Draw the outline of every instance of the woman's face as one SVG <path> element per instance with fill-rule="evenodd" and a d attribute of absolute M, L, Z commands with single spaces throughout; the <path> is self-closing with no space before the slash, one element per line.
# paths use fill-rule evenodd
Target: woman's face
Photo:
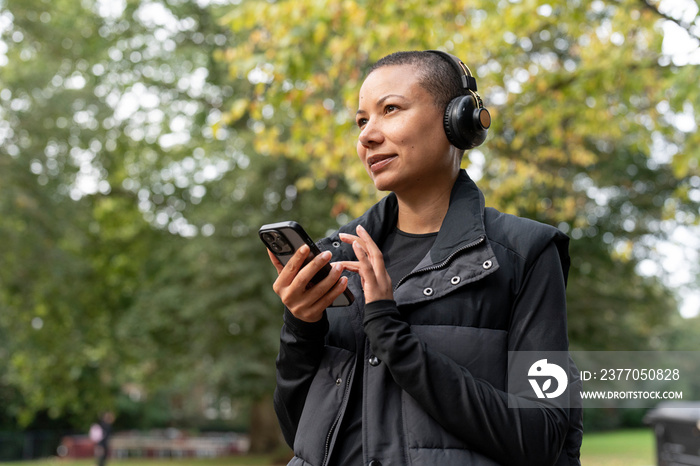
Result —
<path fill-rule="evenodd" d="M 419 84 L 417 70 L 411 65 L 379 67 L 366 78 L 359 92 L 359 107 L 356 118 L 360 132 L 357 145 L 357 152 L 375 186 L 382 191 L 394 191 L 398 195 L 421 192 L 437 183 L 450 183 L 459 167 L 459 158 L 452 150 L 443 128 L 443 111 L 434 104 L 434 97 Z"/>

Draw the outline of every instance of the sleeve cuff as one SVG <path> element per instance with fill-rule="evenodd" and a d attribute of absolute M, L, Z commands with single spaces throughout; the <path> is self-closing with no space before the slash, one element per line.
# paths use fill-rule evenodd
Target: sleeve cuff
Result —
<path fill-rule="evenodd" d="M 365 325 L 369 322 L 375 319 L 389 315 L 398 314 L 398 309 L 395 300 L 377 300 L 379 301 L 374 301 L 365 305 L 365 313 L 363 322 Z"/>
<path fill-rule="evenodd" d="M 285 307 L 284 314 L 284 322 L 291 331 L 298 336 L 309 339 L 320 338 L 324 338 L 329 328 L 329 324 L 326 313 L 324 312 L 321 319 L 316 322 L 307 322 L 297 318 L 293 315 L 289 309 Z"/>

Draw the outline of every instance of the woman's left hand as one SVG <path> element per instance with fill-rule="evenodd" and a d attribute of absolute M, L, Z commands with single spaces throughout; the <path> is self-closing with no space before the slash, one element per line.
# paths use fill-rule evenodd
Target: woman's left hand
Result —
<path fill-rule="evenodd" d="M 366 303 L 382 300 L 393 299 L 393 288 L 391 280 L 384 264 L 383 255 L 381 251 L 368 233 L 361 225 L 356 228 L 357 236 L 348 234 L 340 233 L 340 240 L 352 246 L 358 261 L 344 261 L 340 263 L 347 270 L 359 273 L 361 278 Z"/>

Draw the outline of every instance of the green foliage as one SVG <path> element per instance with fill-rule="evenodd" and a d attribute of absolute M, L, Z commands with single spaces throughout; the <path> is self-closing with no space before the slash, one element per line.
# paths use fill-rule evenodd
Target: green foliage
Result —
<path fill-rule="evenodd" d="M 337 224 L 328 214 L 338 182 L 324 182 L 298 196 L 293 182 L 306 170 L 301 163 L 251 154 L 245 122 L 224 127 L 218 124 L 224 99 L 233 93 L 224 65 L 212 59 L 216 50 L 228 40 L 226 29 L 218 25 L 216 7 L 203 8 L 189 2 L 126 2 L 124 11 L 112 11 L 105 2 L 47 2 L 37 1 L 4 1 L 2 39 L 7 45 L 7 66 L 0 66 L 2 131 L 0 137 L 0 253 L 4 264 L 0 271 L 0 411 L 3 424 L 30 425 L 40 412 L 84 429 L 104 409 L 115 409 L 137 426 L 212 423 L 203 417 L 203 407 L 233 427 L 248 417 L 239 407 L 271 393 L 282 308 L 270 289 L 275 275 L 255 231 L 262 224 L 287 218 L 300 220 L 317 238 Z"/>
<path fill-rule="evenodd" d="M 270 288 L 275 275 L 255 231 L 262 223 L 296 219 L 317 239 L 378 199 L 354 155 L 356 94 L 369 65 L 381 56 L 400 49 L 442 48 L 461 56 L 472 68 L 495 121 L 485 145 L 469 153 L 467 162 L 492 206 L 559 226 L 572 236 L 573 267 L 569 290 L 571 342 L 578 349 L 670 348 L 692 342 L 687 328 L 671 319 L 676 303 L 657 277 L 640 277 L 637 264 L 676 223 L 696 223 L 700 191 L 698 134 L 677 122 L 698 107 L 697 66 L 677 66 L 661 55 L 660 14 L 642 2 L 554 2 L 520 1 L 484 2 L 246 1 L 227 6 L 170 0 L 112 2 L 57 0 L 3 0 L 0 12 L 0 381 L 0 423 L 28 425 L 41 413 L 83 428 L 103 409 L 115 408 L 137 425 L 202 422 L 202 401 L 222 421 L 238 422 L 234 411 L 270 395 L 282 308 Z"/>
<path fill-rule="evenodd" d="M 366 185 L 361 167 L 344 163 L 353 152 L 355 97 L 368 66 L 383 55 L 401 49 L 445 48 L 475 67 L 484 98 L 495 119 L 490 138 L 482 150 L 488 155 L 485 176 L 491 201 L 510 212 L 525 213 L 542 210 L 539 203 L 542 194 L 558 195 L 545 215 L 550 220 L 577 219 L 587 201 L 585 193 L 573 193 L 571 187 L 574 176 L 591 172 L 597 182 L 599 173 L 615 177 L 600 186 L 615 186 L 625 172 L 608 170 L 620 152 L 626 153 L 627 161 L 613 163 L 638 166 L 649 159 L 653 133 L 673 138 L 687 161 L 685 174 L 697 174 L 699 153 L 692 143 L 693 134 L 680 132 L 671 125 L 672 113 L 699 102 L 696 89 L 687 82 L 692 70 L 660 65 L 661 36 L 655 26 L 659 17 L 635 1 L 602 3 L 540 2 L 410 2 L 373 4 L 335 0 L 312 2 L 245 2 L 226 18 L 234 36 L 249 39 L 237 41 L 222 54 L 233 77 L 251 81 L 251 92 L 233 101 L 226 122 L 247 118 L 257 134 L 256 150 L 314 162 L 314 177 L 343 173 L 356 182 L 355 190 L 362 193 Z M 662 116 L 657 108 L 659 102 L 669 109 Z M 366 204 L 351 209 L 354 214 L 362 211 Z"/>
<path fill-rule="evenodd" d="M 441 48 L 462 57 L 478 78 L 481 93 L 494 118 L 486 144 L 468 154 L 467 167 L 477 178 L 490 206 L 557 226 L 572 236 L 573 267 L 569 288 L 571 342 L 578 349 L 662 348 L 661 334 L 677 307 L 671 290 L 663 286 L 662 276 L 641 277 L 636 270 L 639 260 L 653 256 L 655 243 L 677 224 L 697 224 L 700 180 L 697 132 L 678 122 L 678 115 L 700 109 L 696 65 L 678 66 L 661 53 L 660 13 L 654 5 L 633 0 L 615 2 L 515 1 L 371 3 L 358 1 L 325 0 L 311 1 L 244 2 L 225 18 L 234 36 L 249 39 L 235 41 L 221 54 L 234 78 L 249 81 L 250 91 L 230 103 L 225 122 L 245 120 L 257 135 L 255 150 L 284 158 L 312 161 L 313 170 L 296 184 L 302 189 L 314 179 L 344 175 L 351 190 L 336 197 L 336 211 L 357 215 L 376 199 L 360 163 L 349 163 L 357 135 L 353 119 L 357 92 L 370 63 L 396 50 Z"/>

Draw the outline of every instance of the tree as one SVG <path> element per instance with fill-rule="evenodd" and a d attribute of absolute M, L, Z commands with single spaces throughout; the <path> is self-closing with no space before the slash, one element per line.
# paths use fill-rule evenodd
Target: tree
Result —
<path fill-rule="evenodd" d="M 167 0 L 136 1 L 3 0 L 0 15 L 0 296 L 0 419 L 14 419 L 26 425 L 41 412 L 85 427 L 99 410 L 120 400 L 167 399 L 170 413 L 158 422 L 202 423 L 202 411 L 225 422 L 242 403 L 263 406 L 272 389 L 281 307 L 269 287 L 275 276 L 256 233 L 260 224 L 287 218 L 299 221 L 317 238 L 377 200 L 354 157 L 353 114 L 358 87 L 370 63 L 388 52 L 406 48 L 443 48 L 459 55 L 472 66 L 495 121 L 486 145 L 469 153 L 466 162 L 493 206 L 559 226 L 571 235 L 574 264 L 570 286 L 572 344 L 582 348 L 645 346 L 645 341 L 684 340 L 664 327 L 673 299 L 656 277 L 640 277 L 636 264 L 650 252 L 650 237 L 662 238 L 674 222 L 696 223 L 700 188 L 696 134 L 689 124 L 699 103 L 693 66 L 672 63 L 661 51 L 660 10 L 641 1 L 579 3 L 555 2 L 403 2 L 295 1 L 222 3 Z"/>
<path fill-rule="evenodd" d="M 3 136 L 0 149 L 3 168 L 2 217 L 2 277 L 3 351 L 6 355 L 3 382 L 21 394 L 5 406 L 22 426 L 29 424 L 37 412 L 46 411 L 50 417 L 68 417 L 76 425 L 84 425 L 113 402 L 124 361 L 113 331 L 120 313 L 130 305 L 143 251 L 158 236 L 139 211 L 135 194 L 122 189 L 126 166 L 118 147 L 133 140 L 116 131 L 131 122 L 118 122 L 109 98 L 110 92 L 119 92 L 125 82 L 111 81 L 119 70 L 102 65 L 109 50 L 118 50 L 115 26 L 91 10 L 86 2 L 81 15 L 67 2 L 3 2 L 3 44 L 7 46 L 6 62 L 1 71 Z M 134 237 L 149 240 L 134 243 Z"/>
<path fill-rule="evenodd" d="M 260 225 L 288 216 L 300 221 L 318 238 L 336 223 L 327 214 L 337 182 L 327 181 L 298 196 L 294 183 L 304 164 L 251 154 L 246 124 L 218 126 L 223 100 L 234 92 L 223 65 L 212 58 L 229 37 L 216 20 L 218 7 L 167 1 L 113 3 L 4 1 L 1 33 L 6 55 L 0 63 L 0 186 L 0 252 L 4 266 L 0 272 L 0 337 L 2 415 L 25 426 L 44 413 L 84 429 L 103 408 L 121 408 L 119 420 L 142 428 L 154 423 L 198 426 L 207 421 L 239 426 L 249 417 L 236 411 L 271 395 L 282 307 L 270 289 L 275 273 L 255 232 Z M 133 405 L 165 397 L 169 413 L 136 415 Z M 259 428 L 274 433 L 267 424 Z"/>
<path fill-rule="evenodd" d="M 302 189 L 314 179 L 343 174 L 352 192 L 338 195 L 336 211 L 357 216 L 375 199 L 359 163 L 346 163 L 353 151 L 355 95 L 370 63 L 395 50 L 441 48 L 457 55 L 472 65 L 494 122 L 485 145 L 468 153 L 469 171 L 477 177 L 489 203 L 502 210 L 555 225 L 573 237 L 574 268 L 569 288 L 572 345 L 588 349 L 647 347 L 650 337 L 660 331 L 677 308 L 671 291 L 656 277 L 639 276 L 637 262 L 653 253 L 654 239 L 662 239 L 675 224 L 697 224 L 700 196 L 698 134 L 688 121 L 700 106 L 695 65 L 677 65 L 662 50 L 661 18 L 668 17 L 657 4 L 636 0 L 613 2 L 520 1 L 504 2 L 345 2 L 329 0 L 318 2 L 247 2 L 233 9 L 226 19 L 234 37 L 249 38 L 233 42 L 223 53 L 233 76 L 254 84 L 252 95 L 237 96 L 229 105 L 226 121 L 230 124 L 244 119 L 256 133 L 256 151 L 276 156 L 312 162 L 313 170 L 296 184 Z"/>
<path fill-rule="evenodd" d="M 14 394 L 12 405 L 3 405 L 20 424 L 27 425 L 38 412 L 47 411 L 51 417 L 71 417 L 75 426 L 85 426 L 102 409 L 111 406 L 124 386 L 141 386 L 148 361 L 133 352 L 131 345 L 146 347 L 146 342 L 118 333 L 124 318 L 136 304 L 154 245 L 181 240 L 199 230 L 181 215 L 183 202 L 201 202 L 205 170 L 227 158 L 224 141 L 213 136 L 209 119 L 227 90 L 208 83 L 205 76 L 215 82 L 220 69 L 211 59 L 212 49 L 226 37 L 211 19 L 211 12 L 193 5 L 180 5 L 170 10 L 164 2 L 127 2 L 121 11 L 111 10 L 106 2 L 76 2 L 4 1 L 2 13 L 1 124 L 0 140 L 2 241 L 0 245 L 4 266 L 0 274 L 0 292 L 3 375 L 1 384 Z M 205 162 L 199 160 L 205 151 L 212 153 Z M 160 387 L 168 385 L 171 376 L 162 378 Z M 175 177 L 167 174 L 181 168 Z"/>

